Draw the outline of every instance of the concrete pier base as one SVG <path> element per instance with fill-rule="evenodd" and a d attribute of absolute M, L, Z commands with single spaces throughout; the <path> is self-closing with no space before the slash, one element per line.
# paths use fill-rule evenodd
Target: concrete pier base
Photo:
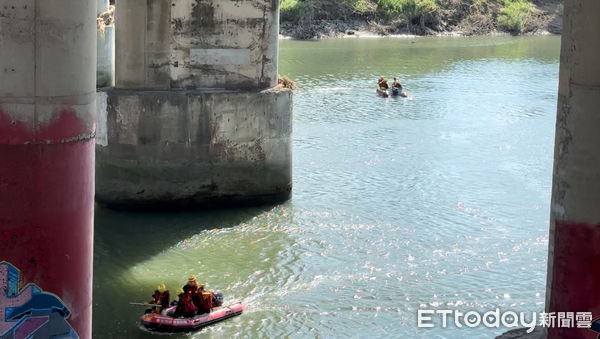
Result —
<path fill-rule="evenodd" d="M 98 116 L 96 182 L 96 201 L 113 207 L 130 209 L 154 207 L 169 208 L 211 207 L 216 205 L 251 204 L 282 201 L 289 198 L 292 186 L 291 149 L 292 116 L 291 107 L 292 93 L 288 90 L 240 91 L 210 90 L 190 90 L 146 91 L 111 89 L 98 95 Z"/>

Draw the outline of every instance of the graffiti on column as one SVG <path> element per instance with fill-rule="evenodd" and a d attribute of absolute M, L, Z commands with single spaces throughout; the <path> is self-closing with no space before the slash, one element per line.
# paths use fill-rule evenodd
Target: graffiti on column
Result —
<path fill-rule="evenodd" d="M 20 271 L 9 263 L 2 261 L 0 265 L 0 339 L 43 338 L 59 337 L 64 338 L 78 338 L 77 334 L 66 320 L 70 317 L 70 312 L 61 300 L 53 294 L 43 291 L 34 284 L 28 284 L 23 289 L 19 290 Z"/>

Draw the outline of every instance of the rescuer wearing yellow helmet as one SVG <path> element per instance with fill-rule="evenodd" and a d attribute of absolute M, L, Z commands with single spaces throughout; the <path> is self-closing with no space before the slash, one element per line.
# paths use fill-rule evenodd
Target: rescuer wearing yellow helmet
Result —
<path fill-rule="evenodd" d="M 186 284 L 182 288 L 185 293 L 188 293 L 195 294 L 199 287 L 199 284 L 197 280 L 195 275 L 190 275 Z"/>
<path fill-rule="evenodd" d="M 170 299 L 170 292 L 166 288 L 165 284 L 163 282 L 157 286 L 157 288 L 152 296 L 153 300 L 149 303 L 161 306 L 156 306 L 152 307 L 151 312 L 159 313 L 163 310 L 165 310 L 169 307 Z"/>
<path fill-rule="evenodd" d="M 204 288 L 204 284 L 200 284 L 197 280 L 195 275 L 190 275 L 188 278 L 188 282 L 183 287 L 183 291 L 191 297 L 191 299 L 196 307 L 197 308 L 200 306 L 201 298 L 200 298 Z"/>
<path fill-rule="evenodd" d="M 383 76 L 381 76 L 378 81 L 378 85 L 380 89 L 386 90 L 390 87 L 389 86 L 387 82 L 387 79 Z"/>

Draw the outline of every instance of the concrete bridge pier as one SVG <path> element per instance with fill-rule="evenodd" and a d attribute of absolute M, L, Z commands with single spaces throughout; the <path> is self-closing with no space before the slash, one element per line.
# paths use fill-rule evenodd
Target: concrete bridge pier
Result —
<path fill-rule="evenodd" d="M 96 0 L 0 0 L 0 337 L 91 337 L 94 168 L 96 37 Z"/>
<path fill-rule="evenodd" d="M 118 208 L 191 208 L 227 204 L 260 203 L 287 199 L 291 192 L 291 152 L 292 96 L 291 91 L 277 88 L 278 29 L 279 1 L 249 0 L 161 0 L 157 1 L 119 0 L 116 5 L 116 87 L 99 93 L 98 114 L 96 200 L 104 204 Z"/>
<path fill-rule="evenodd" d="M 546 308 L 546 312 L 592 312 L 594 318 L 600 316 L 600 270 L 597 265 L 600 260 L 600 131 L 600 59 L 600 20 L 600 2 L 593 0 L 566 0 L 564 4 L 564 29 L 562 37 L 559 89 L 551 211 Z M 586 328 L 555 328 L 549 330 L 549 338 L 596 338 L 598 334 Z"/>

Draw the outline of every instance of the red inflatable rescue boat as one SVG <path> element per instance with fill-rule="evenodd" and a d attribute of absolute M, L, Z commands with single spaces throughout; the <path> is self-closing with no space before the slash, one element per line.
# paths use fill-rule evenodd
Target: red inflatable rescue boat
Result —
<path fill-rule="evenodd" d="M 141 319 L 142 325 L 147 329 L 152 331 L 169 332 L 193 331 L 218 322 L 241 314 L 245 308 L 244 306 L 238 303 L 230 306 L 223 306 L 215 308 L 209 313 L 198 315 L 191 318 L 175 318 L 171 316 L 175 311 L 176 305 L 167 309 L 166 315 L 155 313 L 148 313 L 143 315 Z"/>

